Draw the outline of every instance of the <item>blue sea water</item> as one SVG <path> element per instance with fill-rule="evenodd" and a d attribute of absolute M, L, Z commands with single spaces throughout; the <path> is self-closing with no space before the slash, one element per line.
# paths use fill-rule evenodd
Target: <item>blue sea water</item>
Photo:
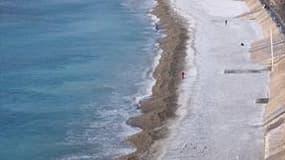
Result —
<path fill-rule="evenodd" d="M 153 0 L 144 1 L 138 0 L 0 0 L 0 160 L 109 160 L 114 156 L 132 151 L 125 141 L 126 137 L 136 130 L 126 125 L 126 120 L 131 116 L 138 114 L 135 103 L 138 97 L 148 94 L 149 85 L 152 81 L 150 72 L 154 62 L 154 58 L 157 54 L 156 41 L 159 36 L 153 28 L 152 21 L 147 12 L 153 7 Z"/>

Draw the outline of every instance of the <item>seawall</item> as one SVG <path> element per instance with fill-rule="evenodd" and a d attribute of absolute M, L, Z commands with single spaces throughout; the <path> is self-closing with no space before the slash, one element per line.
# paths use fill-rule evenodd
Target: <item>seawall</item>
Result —
<path fill-rule="evenodd" d="M 261 3 L 265 1 L 253 0 L 246 0 L 247 4 L 251 10 L 251 12 L 242 16 L 246 18 L 252 19 L 257 21 L 260 25 L 263 32 L 264 38 L 260 40 L 253 43 L 250 50 L 252 60 L 257 63 L 266 65 L 272 69 L 270 73 L 270 78 L 268 98 L 268 103 L 266 106 L 264 117 L 265 139 L 265 160 L 285 160 L 285 55 L 285 38 L 284 33 L 281 32 L 280 28 L 281 26 L 276 19 L 270 12 L 270 8 L 280 8 L 280 1 L 272 1 L 274 0 L 267 1 L 270 6 L 265 5 Z M 272 64 L 272 58 L 271 53 L 273 50 L 273 67 Z"/>

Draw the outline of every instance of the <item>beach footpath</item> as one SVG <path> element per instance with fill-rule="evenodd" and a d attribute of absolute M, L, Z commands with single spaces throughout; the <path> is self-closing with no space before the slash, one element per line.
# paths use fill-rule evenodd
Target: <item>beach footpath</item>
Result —
<path fill-rule="evenodd" d="M 183 115 L 182 120 L 173 127 L 169 139 L 165 141 L 166 144 L 163 153 L 160 158 L 162 160 L 187 160 L 191 159 L 200 160 L 262 160 L 264 157 L 264 139 L 263 116 L 265 108 L 265 104 L 260 102 L 267 98 L 268 89 L 267 89 L 269 69 L 266 65 L 254 63 L 251 58 L 250 50 L 253 43 L 265 37 L 259 24 L 252 19 L 243 18 L 251 12 L 245 1 L 225 0 L 172 0 L 172 5 L 179 14 L 186 18 L 189 24 L 189 32 L 192 31 L 192 45 L 187 46 L 193 48 L 188 50 L 187 55 L 192 54 L 193 61 L 188 63 L 193 63 L 190 72 L 195 72 L 183 82 L 181 90 L 185 90 L 191 93 L 190 100 L 186 103 L 182 103 L 177 113 Z M 184 84 L 193 83 L 189 86 Z M 195 81 L 192 80 L 194 76 Z"/>
<path fill-rule="evenodd" d="M 194 58 L 196 82 L 188 89 L 192 94 L 190 103 L 183 106 L 188 108 L 188 112 L 183 119 L 175 128 L 161 158 L 165 160 L 177 159 L 182 160 L 190 159 L 201 160 L 227 159 L 232 160 L 285 160 L 285 38 L 284 33 L 285 29 L 284 2 L 279 0 L 248 0 L 242 1 L 224 0 L 220 1 L 208 0 L 201 1 L 195 0 L 173 0 L 172 4 L 179 14 L 184 15 L 191 25 L 190 29 L 194 34 L 192 49 L 196 52 Z"/>

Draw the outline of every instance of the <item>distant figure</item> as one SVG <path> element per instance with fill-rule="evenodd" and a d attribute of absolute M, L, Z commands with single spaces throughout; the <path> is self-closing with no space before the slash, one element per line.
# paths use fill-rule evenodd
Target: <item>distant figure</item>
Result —
<path fill-rule="evenodd" d="M 225 26 L 227 26 L 228 20 L 225 20 Z"/>
<path fill-rule="evenodd" d="M 181 75 L 182 80 L 185 79 L 185 72 L 182 72 Z"/>
<path fill-rule="evenodd" d="M 241 45 L 242 46 L 246 45 L 242 42 Z"/>
<path fill-rule="evenodd" d="M 263 7 L 265 9 L 269 9 L 269 8 L 265 3 Z"/>

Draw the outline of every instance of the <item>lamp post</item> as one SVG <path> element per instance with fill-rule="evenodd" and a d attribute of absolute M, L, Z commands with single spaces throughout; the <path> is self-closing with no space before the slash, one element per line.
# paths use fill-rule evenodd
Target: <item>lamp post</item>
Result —
<path fill-rule="evenodd" d="M 271 70 L 273 73 L 274 69 L 274 52 L 273 48 L 274 50 L 273 45 L 273 39 L 272 26 L 270 29 L 270 36 L 271 50 Z"/>

